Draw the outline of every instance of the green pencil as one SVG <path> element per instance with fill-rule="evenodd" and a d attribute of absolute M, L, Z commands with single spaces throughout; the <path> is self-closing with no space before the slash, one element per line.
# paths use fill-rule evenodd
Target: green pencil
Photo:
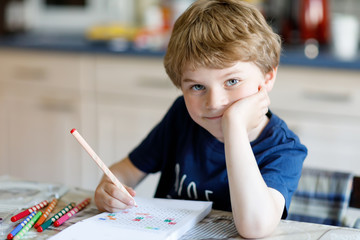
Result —
<path fill-rule="evenodd" d="M 69 204 L 68 205 L 58 212 L 53 216 L 42 224 L 42 225 L 37 228 L 37 231 L 40 232 L 44 231 L 46 229 L 54 222 L 66 213 L 70 211 L 75 205 L 75 203 L 73 202 Z"/>
<path fill-rule="evenodd" d="M 18 232 L 13 239 L 16 240 L 21 239 L 33 226 L 42 214 L 42 212 L 40 211 L 38 212 L 37 212 L 35 216 Z"/>

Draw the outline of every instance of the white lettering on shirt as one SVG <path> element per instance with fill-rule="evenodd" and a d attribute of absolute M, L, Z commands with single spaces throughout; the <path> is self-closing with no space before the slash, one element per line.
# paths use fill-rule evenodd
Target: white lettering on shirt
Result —
<path fill-rule="evenodd" d="M 196 199 L 194 200 L 198 199 L 197 193 L 196 186 L 195 182 L 192 181 L 188 186 L 187 189 L 188 198 L 192 199 Z M 195 198 L 192 198 L 191 193 L 191 188 L 193 189 L 194 197 Z"/>
<path fill-rule="evenodd" d="M 214 192 L 210 190 L 205 190 L 205 196 L 207 201 L 210 201 L 209 194 L 212 194 Z"/>
<path fill-rule="evenodd" d="M 184 181 L 186 178 L 187 176 L 188 175 L 184 174 L 181 179 L 179 188 L 178 192 L 178 196 L 181 196 L 181 193 Z"/>
<path fill-rule="evenodd" d="M 183 187 L 185 179 L 187 178 L 187 174 L 183 174 L 180 181 L 180 166 L 181 165 L 177 164 L 175 166 L 175 173 L 176 177 L 174 187 L 175 188 L 175 192 L 177 192 L 178 196 L 181 197 Z M 187 195 L 189 199 L 198 199 L 197 187 L 195 182 L 193 181 L 191 181 L 188 185 L 186 189 L 187 189 Z M 214 193 L 210 190 L 205 190 L 205 196 L 207 201 L 211 201 L 209 195 Z"/>

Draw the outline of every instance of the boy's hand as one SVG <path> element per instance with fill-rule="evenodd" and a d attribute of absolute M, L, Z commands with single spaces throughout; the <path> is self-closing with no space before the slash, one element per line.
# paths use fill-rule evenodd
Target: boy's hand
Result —
<path fill-rule="evenodd" d="M 270 104 L 270 100 L 267 92 L 265 88 L 261 87 L 258 92 L 254 94 L 234 102 L 228 108 L 224 113 L 222 121 L 222 126 L 224 133 L 231 128 L 236 127 L 240 127 L 247 131 L 247 133 L 261 124 L 265 117 L 268 111 L 268 107 Z"/>
<path fill-rule="evenodd" d="M 95 192 L 95 203 L 97 207 L 100 211 L 115 212 L 128 208 L 134 205 L 133 200 L 125 193 L 120 190 L 115 184 L 111 182 L 111 180 L 106 177 L 104 177 L 98 186 Z M 126 189 L 130 194 L 130 195 L 134 197 L 136 193 L 133 189 L 124 185 Z"/>

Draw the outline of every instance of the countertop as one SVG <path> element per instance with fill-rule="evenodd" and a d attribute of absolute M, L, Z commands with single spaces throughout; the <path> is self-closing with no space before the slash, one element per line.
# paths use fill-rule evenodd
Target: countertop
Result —
<path fill-rule="evenodd" d="M 107 54 L 123 56 L 128 56 L 151 57 L 160 58 L 164 56 L 165 52 L 164 50 L 140 50 L 136 49 L 131 45 L 120 41 L 108 42 L 94 42 L 88 41 L 82 34 L 71 34 L 28 33 L 24 34 L 20 34 L 0 37 L 0 48 L 11 48 L 26 49 L 50 51 L 73 52 L 95 54 Z M 360 53 L 355 60 L 349 61 L 343 61 L 332 55 L 330 49 L 320 49 L 319 55 L 314 59 L 307 58 L 304 53 L 304 48 L 301 46 L 283 46 L 283 49 L 281 59 L 281 65 L 301 66 L 323 68 L 334 68 L 360 71 Z"/>

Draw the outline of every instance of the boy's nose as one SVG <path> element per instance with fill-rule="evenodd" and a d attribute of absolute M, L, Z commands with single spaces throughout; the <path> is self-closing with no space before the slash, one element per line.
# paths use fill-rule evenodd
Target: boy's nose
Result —
<path fill-rule="evenodd" d="M 220 92 L 221 91 L 211 90 L 206 94 L 206 105 L 205 103 L 206 108 L 211 110 L 214 109 L 218 109 L 226 105 L 228 101 L 226 95 Z"/>

